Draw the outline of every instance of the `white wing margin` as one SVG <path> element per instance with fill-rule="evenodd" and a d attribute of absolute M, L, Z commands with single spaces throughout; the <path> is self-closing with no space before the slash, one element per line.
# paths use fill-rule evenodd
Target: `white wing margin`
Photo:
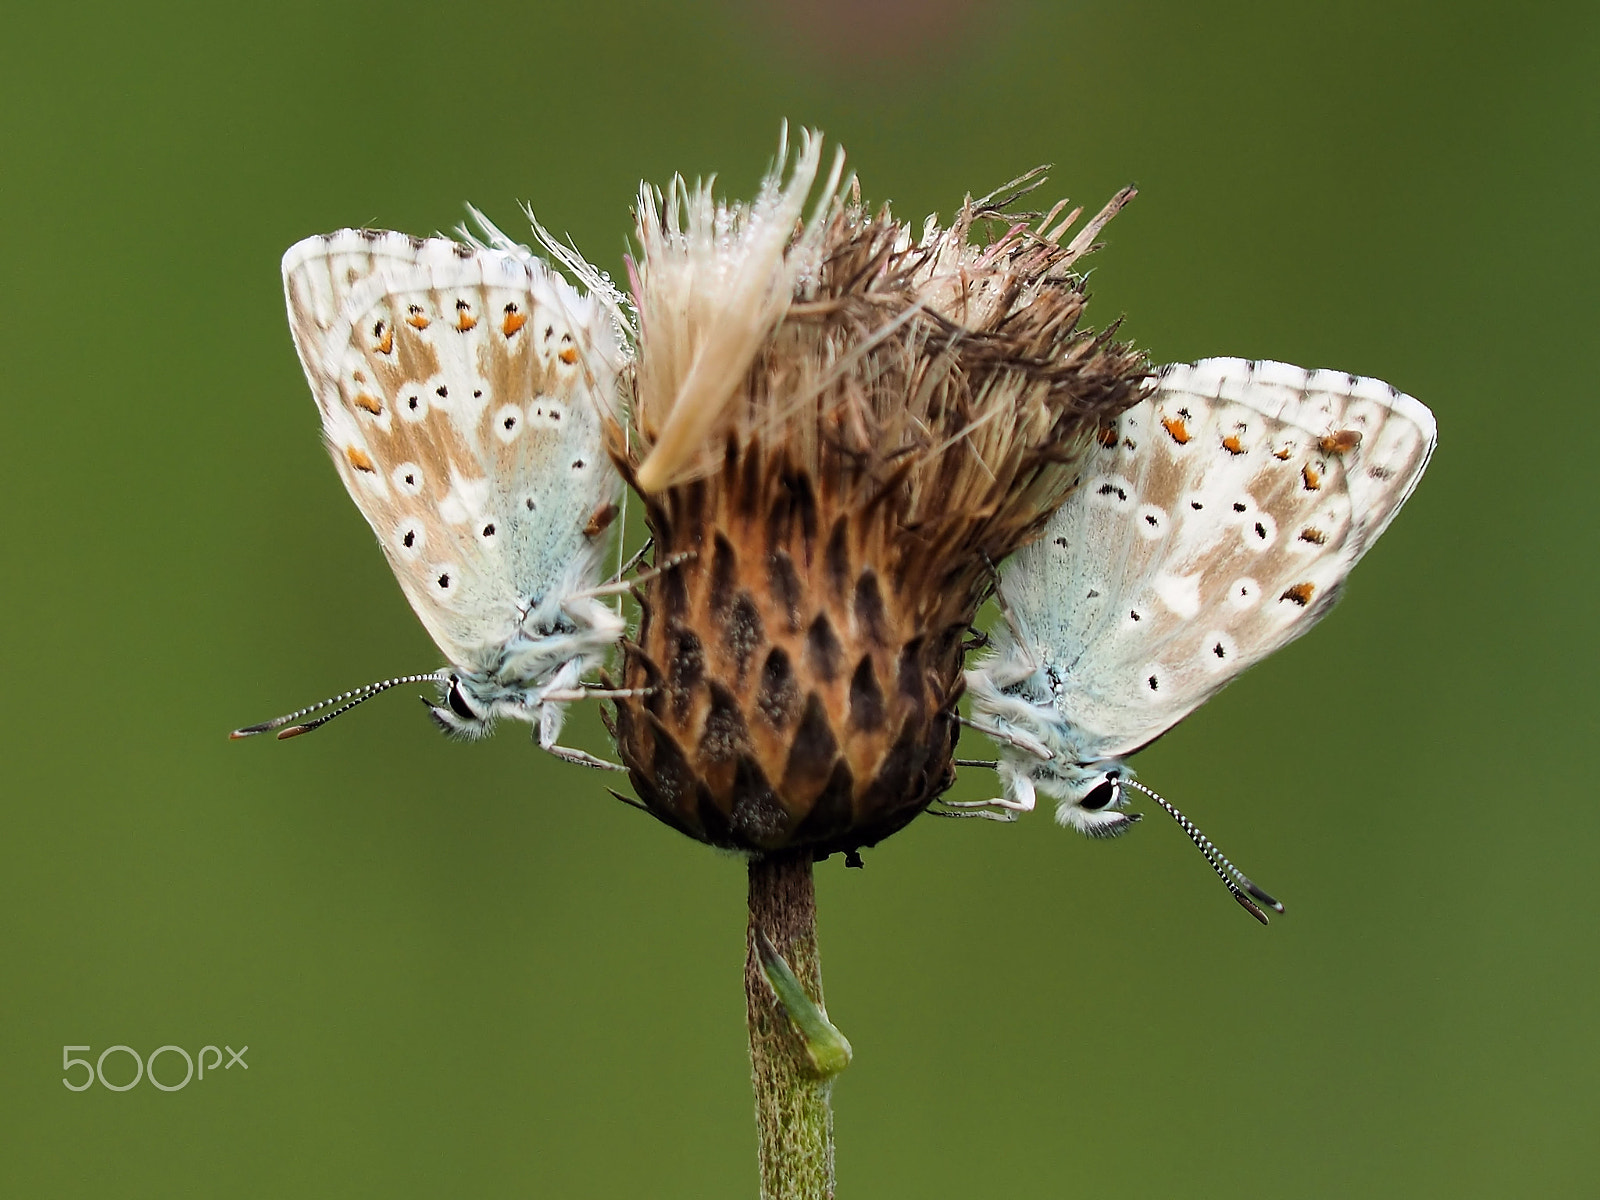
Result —
<path fill-rule="evenodd" d="M 1082 481 L 1037 542 L 1012 557 L 1002 570 L 1002 590 L 1031 656 L 1062 679 L 1055 707 L 1075 733 L 1082 761 L 1126 755 L 1160 735 L 1249 666 L 1305 632 L 1327 612 L 1353 565 L 1387 526 L 1416 485 L 1436 443 L 1436 422 L 1423 404 L 1377 380 L 1271 362 L 1213 359 L 1159 370 L 1147 397 L 1106 430 L 1085 468 Z"/>

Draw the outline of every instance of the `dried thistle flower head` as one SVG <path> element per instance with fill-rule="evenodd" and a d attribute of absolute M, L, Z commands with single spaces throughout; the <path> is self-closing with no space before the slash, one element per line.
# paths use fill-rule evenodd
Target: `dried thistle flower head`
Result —
<path fill-rule="evenodd" d="M 643 495 L 658 564 L 674 564 L 642 585 L 639 636 L 625 646 L 624 685 L 641 693 L 618 701 L 613 732 L 642 802 L 664 822 L 713 845 L 758 851 L 810 846 L 818 855 L 870 845 L 907 824 L 952 783 L 964 642 L 998 561 L 1032 538 L 1077 481 L 1075 467 L 1092 433 L 1137 399 L 1145 364 L 1132 349 L 1080 328 L 1086 294 L 1072 266 L 1131 192 L 1122 194 L 1069 243 L 1062 240 L 1079 212 L 1007 217 L 1001 210 L 1039 180 L 1033 172 L 1005 197 L 966 202 L 948 229 L 929 219 L 920 236 L 840 183 L 837 162 L 809 221 L 800 220 L 820 162 L 819 142 L 806 136 L 787 184 L 775 170 L 751 206 L 717 204 L 706 185 L 642 193 L 633 284 L 641 322 L 631 435 L 613 438 L 618 465 Z"/>

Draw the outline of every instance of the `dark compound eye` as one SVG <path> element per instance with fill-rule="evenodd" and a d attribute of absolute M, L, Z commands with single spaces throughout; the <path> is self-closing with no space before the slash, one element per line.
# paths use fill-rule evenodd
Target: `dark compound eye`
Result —
<path fill-rule="evenodd" d="M 1113 801 L 1117 793 L 1117 784 L 1113 779 L 1108 778 L 1089 792 L 1087 796 L 1079 803 L 1079 807 L 1087 810 L 1096 811 L 1104 808 Z"/>
<path fill-rule="evenodd" d="M 452 681 L 447 697 L 447 701 L 451 709 L 462 718 L 468 720 L 477 720 L 477 714 L 470 708 L 461 692 L 457 681 Z"/>

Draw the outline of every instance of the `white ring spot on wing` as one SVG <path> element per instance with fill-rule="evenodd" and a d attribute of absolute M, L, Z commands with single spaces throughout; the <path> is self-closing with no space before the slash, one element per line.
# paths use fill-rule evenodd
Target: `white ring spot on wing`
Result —
<path fill-rule="evenodd" d="M 1169 675 L 1163 664 L 1151 661 L 1146 663 L 1138 669 L 1138 686 L 1134 694 L 1142 695 L 1147 702 L 1153 705 L 1158 705 L 1166 702 L 1167 698 L 1165 691 L 1169 683 Z"/>
<path fill-rule="evenodd" d="M 503 443 L 509 443 L 521 434 L 523 422 L 523 413 L 519 406 L 512 404 L 506 404 L 496 411 L 492 423 L 496 437 Z"/>
<path fill-rule="evenodd" d="M 1260 600 L 1260 584 L 1251 577 L 1240 577 L 1230 584 L 1228 590 L 1228 603 L 1234 610 L 1245 611 L 1255 608 Z"/>
<path fill-rule="evenodd" d="M 414 381 L 408 383 L 400 389 L 397 404 L 402 419 L 412 422 L 420 421 L 426 418 L 430 409 L 429 394 L 424 386 Z"/>
<path fill-rule="evenodd" d="M 1211 673 L 1221 675 L 1233 674 L 1238 668 L 1236 664 L 1237 651 L 1236 642 L 1227 634 L 1219 630 L 1212 630 L 1206 634 L 1202 641 L 1200 655 L 1202 668 Z"/>
<path fill-rule="evenodd" d="M 430 588 L 435 598 L 441 602 L 447 602 L 453 600 L 460 590 L 459 567 L 454 563 L 437 564 L 431 568 Z"/>
<path fill-rule="evenodd" d="M 1138 507 L 1135 520 L 1139 535 L 1148 541 L 1160 540 L 1167 533 L 1169 524 L 1168 513 L 1163 509 L 1153 504 L 1143 504 Z"/>
<path fill-rule="evenodd" d="M 1242 523 L 1241 534 L 1244 543 L 1253 550 L 1263 550 L 1273 545 L 1277 538 L 1277 526 L 1273 516 L 1262 510 L 1258 510 L 1253 513 L 1247 514 Z"/>
<path fill-rule="evenodd" d="M 427 399 L 430 406 L 447 411 L 459 410 L 461 397 L 452 392 L 449 383 L 449 377 L 443 374 L 435 374 L 420 385 L 420 389 Z"/>
<path fill-rule="evenodd" d="M 1132 508 L 1136 501 L 1136 491 L 1132 481 L 1123 476 L 1107 474 L 1094 477 L 1085 486 L 1088 500 L 1092 503 L 1106 507 L 1122 509 Z"/>
<path fill-rule="evenodd" d="M 398 465 L 391 474 L 392 483 L 401 494 L 413 496 L 421 493 L 424 485 L 424 475 L 419 465 L 414 462 L 408 461 Z"/>
<path fill-rule="evenodd" d="M 414 518 L 405 519 L 396 527 L 393 537 L 393 542 L 397 552 L 406 558 L 411 559 L 418 556 L 426 545 L 426 533 L 425 526 Z"/>

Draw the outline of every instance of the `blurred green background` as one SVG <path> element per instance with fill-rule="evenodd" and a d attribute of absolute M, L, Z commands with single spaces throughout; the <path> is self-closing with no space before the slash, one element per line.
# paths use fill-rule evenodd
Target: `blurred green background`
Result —
<path fill-rule="evenodd" d="M 752 191 L 787 116 L 843 142 L 868 194 L 918 219 L 1048 160 L 1055 190 L 1094 206 L 1127 181 L 1142 188 L 1095 261 L 1093 306 L 1164 361 L 1231 353 L 1379 375 L 1434 407 L 1442 440 L 1428 477 L 1325 625 L 1225 692 L 1137 763 L 1290 910 L 1264 930 L 1236 909 L 1177 830 L 1157 817 L 1117 844 L 1090 844 L 1039 814 L 1017 825 L 921 820 L 847 873 L 836 858 L 818 872 L 829 1008 L 858 1051 L 835 1093 L 843 1196 L 1593 1196 L 1597 1187 L 1597 856 L 1592 331 L 1596 315 L 1600 10 L 1591 4 L 873 4 L 817 5 L 40 5 L 10 13 L 0 48 L 0 332 L 4 355 L 3 795 L 0 799 L 0 1192 L 7 1196 L 752 1197 L 755 1152 L 742 1015 L 743 868 L 605 797 L 598 778 L 541 756 L 517 727 L 474 747 L 439 738 L 413 699 L 384 699 L 313 739 L 229 744 L 224 733 L 355 684 L 439 661 L 326 459 L 283 315 L 277 260 L 301 236 L 359 223 L 424 233 L 455 225 L 470 200 L 515 232 L 520 200 L 617 272 L 637 180 L 716 172 L 735 195 Z M 246 1062 L 175 1092 L 63 1088 L 61 1047 L 249 1045 Z M 603 749 L 597 720 L 577 717 L 571 743 Z M 971 772 L 956 795 L 981 799 L 989 784 Z"/>

